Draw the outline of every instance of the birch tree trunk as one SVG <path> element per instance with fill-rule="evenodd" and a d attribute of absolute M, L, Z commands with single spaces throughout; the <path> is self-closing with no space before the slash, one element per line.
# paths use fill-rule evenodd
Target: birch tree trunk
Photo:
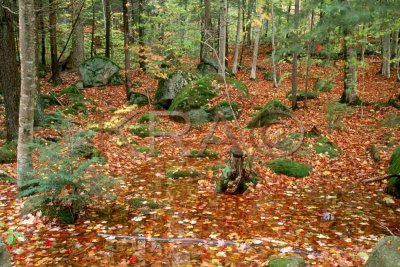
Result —
<path fill-rule="evenodd" d="M 56 14 L 57 6 L 57 1 L 53 0 L 49 0 L 49 21 L 50 41 L 51 59 L 51 63 L 52 75 L 50 79 L 53 84 L 57 85 L 62 83 L 62 81 L 60 75 L 60 70 L 58 62 L 57 49 L 57 12 Z"/>
<path fill-rule="evenodd" d="M 273 0 L 270 1 L 271 7 L 271 31 L 272 31 L 271 35 L 272 49 L 272 55 L 271 53 L 272 60 L 272 64 L 273 82 L 273 87 L 276 88 L 278 87 L 277 76 L 275 59 L 275 55 L 276 51 L 275 46 L 275 19 L 274 4 Z"/>
<path fill-rule="evenodd" d="M 129 39 L 129 23 L 128 4 L 128 0 L 123 0 L 123 15 L 124 35 L 124 44 L 125 64 L 125 88 L 127 100 L 128 102 L 130 97 L 131 77 L 130 54 Z"/>
<path fill-rule="evenodd" d="M 297 108 L 297 70 L 298 52 L 296 48 L 295 49 L 293 53 L 292 75 L 292 110 L 298 109 Z M 297 38 L 298 31 L 299 17 L 299 0 L 295 0 L 295 16 L 294 20 L 295 34 Z"/>
<path fill-rule="evenodd" d="M 225 77 L 226 68 L 225 64 L 226 52 L 226 37 L 227 31 L 226 33 L 227 26 L 226 28 L 227 22 L 227 0 L 220 0 L 220 17 L 219 38 L 219 69 L 218 71 L 221 76 Z"/>
<path fill-rule="evenodd" d="M 257 14 L 257 19 L 255 23 L 256 23 L 255 34 L 254 44 L 253 55 L 252 67 L 250 77 L 250 79 L 254 80 L 256 79 L 257 67 L 258 52 L 259 48 L 259 43 L 261 28 L 261 15 L 258 11 Z"/>
<path fill-rule="evenodd" d="M 388 33 L 384 35 L 382 41 L 382 66 L 381 73 L 384 77 L 389 78 L 390 78 L 390 69 L 391 49 L 391 35 L 392 34 Z"/>
<path fill-rule="evenodd" d="M 72 69 L 76 70 L 79 65 L 84 59 L 84 39 L 83 16 L 82 12 L 84 3 L 82 0 L 72 0 L 72 22 L 73 26 L 72 43 L 72 50 L 71 65 Z"/>
<path fill-rule="evenodd" d="M 17 55 L 14 32 L 14 19 L 12 14 L 10 13 L 0 5 L 0 83 L 0 91 L 3 91 L 5 108 L 6 118 L 7 142 L 17 138 L 18 134 L 18 118 L 20 95 L 20 81 L 17 60 Z M 3 4 L 9 7 L 11 2 L 6 0 Z"/>
<path fill-rule="evenodd" d="M 240 44 L 241 24 L 242 4 L 242 0 L 239 0 L 238 7 L 238 14 L 236 32 L 235 46 L 234 53 L 234 59 L 232 71 L 233 74 L 236 74 L 238 69 L 239 48 Z"/>
<path fill-rule="evenodd" d="M 35 50 L 38 43 L 37 38 L 37 25 L 35 12 L 31 11 L 35 9 L 35 0 L 19 0 L 19 38 L 20 46 L 21 68 L 21 95 L 19 111 L 19 131 L 18 138 L 17 161 L 17 182 L 19 186 L 22 186 L 32 173 L 32 152 L 30 146 L 33 140 L 34 109 L 35 105 L 36 93 L 38 85 L 37 70 L 37 58 Z"/>

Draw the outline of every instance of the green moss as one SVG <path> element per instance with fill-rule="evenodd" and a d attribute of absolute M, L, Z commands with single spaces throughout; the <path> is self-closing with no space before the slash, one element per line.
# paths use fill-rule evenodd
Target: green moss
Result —
<path fill-rule="evenodd" d="M 189 157 L 206 158 L 214 158 L 218 157 L 218 153 L 214 151 L 207 150 L 199 151 L 193 150 L 195 151 L 191 151 Z"/>
<path fill-rule="evenodd" d="M 400 116 L 396 115 L 398 114 L 389 114 L 384 120 L 382 124 L 384 127 L 388 127 L 391 128 L 400 126 Z"/>
<path fill-rule="evenodd" d="M 390 164 L 388 169 L 388 173 L 391 174 L 399 174 L 400 172 L 400 146 L 396 148 L 392 155 L 390 160 Z"/>
<path fill-rule="evenodd" d="M 294 256 L 290 257 L 280 258 L 272 256 L 269 259 L 268 267 L 304 267 L 307 265 L 306 264 L 303 258 L 299 256 Z"/>
<path fill-rule="evenodd" d="M 307 94 L 306 95 L 305 91 L 298 91 L 296 96 L 298 101 L 304 101 L 307 95 L 307 99 L 314 99 L 318 97 L 318 95 L 314 92 L 307 92 Z M 291 100 L 292 100 L 292 94 L 293 93 L 289 92 L 287 94 L 288 99 Z"/>
<path fill-rule="evenodd" d="M 291 150 L 297 146 L 303 138 L 303 137 L 302 133 L 297 132 L 293 132 L 288 134 L 277 142 L 275 147 L 282 150 L 287 150 L 285 151 Z"/>
<path fill-rule="evenodd" d="M 311 167 L 310 166 L 305 164 L 299 163 L 289 159 L 282 158 L 278 159 L 275 159 L 270 161 L 265 165 L 273 171 L 278 174 L 283 174 L 289 176 L 300 178 L 305 177 L 309 175 L 311 171 Z"/>
<path fill-rule="evenodd" d="M 213 82 L 208 76 L 203 77 L 198 80 L 182 89 L 172 102 L 169 108 L 170 111 L 189 111 L 194 109 L 198 109 L 206 105 L 210 99 L 214 98 L 217 94 L 214 87 Z"/>
<path fill-rule="evenodd" d="M 290 109 L 283 104 L 283 103 L 278 100 L 273 100 L 269 101 L 262 109 L 262 110 L 258 112 L 254 118 L 248 123 L 247 128 L 251 128 L 262 127 L 266 125 L 268 125 L 274 122 L 284 114 L 281 113 L 289 113 Z"/>
<path fill-rule="evenodd" d="M 151 209 L 157 209 L 162 207 L 163 205 L 154 201 L 154 200 L 142 198 L 135 198 L 129 201 L 130 206 L 134 208 L 138 208 L 147 207 Z"/>
<path fill-rule="evenodd" d="M 151 113 L 146 113 L 144 114 L 139 118 L 137 122 L 140 123 L 145 123 L 153 121 L 159 121 L 159 119 L 155 114 Z"/>
<path fill-rule="evenodd" d="M 314 89 L 319 92 L 330 92 L 332 89 L 334 85 L 334 82 L 332 81 L 326 80 L 319 78 L 314 85 Z"/>
<path fill-rule="evenodd" d="M 167 177 L 174 179 L 176 179 L 186 177 L 192 178 L 197 177 L 201 174 L 200 173 L 194 170 L 170 170 L 172 171 L 167 171 Z"/>
<path fill-rule="evenodd" d="M 150 153 L 154 155 L 159 155 L 161 152 L 158 150 L 154 150 L 150 148 L 144 146 L 140 146 L 138 145 L 134 147 L 140 152 L 143 153 Z"/>
<path fill-rule="evenodd" d="M 341 152 L 339 148 L 337 148 L 334 144 L 324 137 L 319 137 L 315 146 L 315 149 L 316 153 L 321 154 L 325 154 L 332 158 L 338 157 L 339 153 Z"/>
<path fill-rule="evenodd" d="M 134 126 L 130 129 L 130 133 L 131 132 L 140 137 L 143 138 L 159 134 L 160 132 L 160 130 L 156 128 L 154 128 L 154 132 L 152 133 L 149 125 L 141 124 L 139 124 Z"/>
<path fill-rule="evenodd" d="M 17 146 L 15 141 L 4 144 L 1 148 L 0 146 L 0 164 L 7 163 L 11 163 L 16 161 L 17 157 Z"/>
<path fill-rule="evenodd" d="M 224 100 L 208 110 L 207 111 L 209 114 L 209 119 L 210 121 L 214 121 L 216 116 L 218 112 L 222 114 L 226 120 L 233 120 L 235 116 L 237 118 L 239 115 L 240 108 L 240 104 L 236 102 L 232 102 L 229 105 L 229 101 Z"/>

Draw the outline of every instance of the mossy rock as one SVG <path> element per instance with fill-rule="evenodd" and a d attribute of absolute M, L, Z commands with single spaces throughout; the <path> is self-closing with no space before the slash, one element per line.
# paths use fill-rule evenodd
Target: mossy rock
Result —
<path fill-rule="evenodd" d="M 17 159 L 17 145 L 15 141 L 4 144 L 1 148 L 0 146 L 0 164 L 17 162 L 16 161 Z"/>
<path fill-rule="evenodd" d="M 304 101 L 306 98 L 307 95 L 307 99 L 314 99 L 318 97 L 318 95 L 314 92 L 309 92 L 305 93 L 305 91 L 297 91 L 296 97 L 297 99 L 297 101 Z M 288 99 L 291 100 L 292 100 L 292 92 L 288 92 L 287 95 Z"/>
<path fill-rule="evenodd" d="M 198 108 L 200 109 L 194 109 L 189 111 L 188 114 L 190 119 L 190 123 L 195 126 L 204 123 L 209 122 L 211 117 L 209 112 L 203 108 Z M 183 122 L 183 119 L 177 116 L 174 116 L 173 119 L 178 119 L 177 121 Z"/>
<path fill-rule="evenodd" d="M 388 181 L 387 186 L 385 192 L 388 194 L 393 196 L 397 198 L 400 198 L 400 178 L 398 177 L 391 177 Z"/>
<path fill-rule="evenodd" d="M 390 164 L 388 169 L 388 173 L 391 174 L 399 174 L 400 172 L 400 146 L 396 148 L 392 155 L 390 160 Z"/>
<path fill-rule="evenodd" d="M 150 102 L 147 96 L 143 94 L 136 92 L 131 92 L 130 95 L 129 104 L 131 105 L 135 104 L 141 106 L 148 105 Z"/>
<path fill-rule="evenodd" d="M 0 240 L 0 266 L 5 267 L 10 267 L 12 266 L 11 262 L 11 258 L 9 253 L 6 248 L 4 243 L 3 242 L 1 238 Z"/>
<path fill-rule="evenodd" d="M 142 115 L 137 121 L 137 122 L 142 124 L 143 123 L 147 123 L 153 121 L 159 121 L 159 118 L 153 113 L 146 113 Z"/>
<path fill-rule="evenodd" d="M 217 73 L 219 64 L 217 60 L 215 59 L 211 59 L 205 58 L 207 59 L 203 59 L 202 62 L 199 63 L 197 67 L 198 71 L 199 71 L 204 74 L 213 73 Z"/>
<path fill-rule="evenodd" d="M 325 154 L 329 156 L 331 158 L 336 158 L 341 152 L 342 151 L 326 138 L 321 136 L 317 140 L 317 144 L 316 142 L 315 149 L 316 153 L 321 154 Z"/>
<path fill-rule="evenodd" d="M 218 113 L 222 115 L 225 120 L 233 120 L 235 117 L 238 118 L 240 110 L 240 104 L 236 102 L 232 102 L 230 104 L 229 101 L 221 101 L 221 102 L 209 109 L 208 108 L 209 118 L 210 121 L 214 121 L 215 117 Z"/>
<path fill-rule="evenodd" d="M 154 201 L 154 200 L 142 198 L 135 198 L 129 201 L 129 205 L 134 208 L 138 208 L 147 207 L 151 209 L 157 209 L 162 207 L 163 205 Z"/>
<path fill-rule="evenodd" d="M 172 102 L 169 108 L 170 111 L 181 111 L 186 112 L 192 110 L 201 108 L 208 104 L 209 100 L 217 96 L 217 93 L 213 81 L 208 77 L 206 76 L 199 79 L 192 84 L 188 85 L 182 89 Z"/>
<path fill-rule="evenodd" d="M 167 177 L 170 178 L 174 179 L 185 178 L 192 178 L 200 176 L 200 173 L 194 170 L 182 170 L 176 169 L 178 170 L 173 170 L 167 171 Z"/>
<path fill-rule="evenodd" d="M 269 101 L 255 116 L 247 125 L 247 128 L 256 128 L 261 127 L 272 124 L 286 113 L 290 113 L 290 109 L 283 104 L 283 103 L 278 100 L 273 100 Z"/>
<path fill-rule="evenodd" d="M 273 72 L 268 71 L 263 74 L 265 75 L 263 75 L 265 80 L 269 81 L 273 81 Z M 276 78 L 277 82 L 279 82 L 281 77 L 280 76 L 279 74 L 276 74 Z"/>
<path fill-rule="evenodd" d="M 302 178 L 307 176 L 309 175 L 311 171 L 311 167 L 308 165 L 297 162 L 289 159 L 281 158 L 279 159 L 275 159 L 270 161 L 265 165 L 269 168 L 274 172 L 278 174 L 283 174 L 289 176 L 298 178 Z"/>
<path fill-rule="evenodd" d="M 306 264 L 303 258 L 299 256 L 295 256 L 280 258 L 282 257 L 275 257 L 273 256 L 269 258 L 269 260 L 268 267 L 306 267 Z"/>
<path fill-rule="evenodd" d="M 400 243 L 400 237 L 392 236 L 381 238 L 373 250 L 364 267 L 400 267 L 400 249 L 399 251 Z"/>
<path fill-rule="evenodd" d="M 118 65 L 113 62 L 109 59 L 104 57 L 100 57 L 96 56 L 98 57 L 93 57 L 86 60 L 79 65 L 79 70 L 81 79 L 84 87 L 88 87 L 95 86 L 93 87 L 103 86 L 107 85 L 111 83 L 115 83 L 120 80 L 119 78 L 114 76 L 119 76 L 119 71 L 120 69 Z"/>
<path fill-rule="evenodd" d="M 191 151 L 190 152 L 189 157 L 204 158 L 214 158 L 218 157 L 218 153 L 214 151 L 206 150 L 199 151 L 195 150 Z"/>
<path fill-rule="evenodd" d="M 246 98 L 250 97 L 250 94 L 247 85 L 243 82 L 232 77 L 226 76 L 224 81 L 222 76 L 218 74 L 210 74 L 206 76 L 211 80 L 215 80 L 218 84 L 223 85 L 224 85 L 225 82 L 238 90 L 245 95 Z"/>
<path fill-rule="evenodd" d="M 334 81 L 325 80 L 320 78 L 319 78 L 314 85 L 314 90 L 318 91 L 319 92 L 330 92 L 332 89 L 334 85 Z"/>

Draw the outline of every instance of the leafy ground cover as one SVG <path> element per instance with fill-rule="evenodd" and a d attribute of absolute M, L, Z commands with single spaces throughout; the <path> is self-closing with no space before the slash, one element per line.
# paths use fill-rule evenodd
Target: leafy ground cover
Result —
<path fill-rule="evenodd" d="M 146 106 L 125 110 L 125 92 L 123 86 L 109 86 L 102 90 L 88 88 L 83 91 L 84 97 L 91 100 L 87 102 L 87 117 L 70 114 L 64 115 L 75 123 L 66 129 L 39 128 L 35 136 L 43 138 L 61 138 L 65 132 L 98 128 L 92 143 L 106 159 L 103 172 L 120 179 L 116 187 L 110 191 L 110 197 L 101 205 L 90 204 L 75 225 L 61 225 L 50 222 L 45 223 L 39 216 L 19 217 L 24 202 L 17 197 L 17 185 L 5 179 L 0 179 L 0 231 L 5 235 L 12 226 L 26 237 L 8 248 L 16 266 L 220 266 L 230 263 L 246 266 L 263 266 L 271 255 L 301 255 L 311 266 L 360 266 L 379 238 L 388 234 L 388 230 L 399 234 L 400 203 L 384 194 L 384 183 L 360 184 L 361 180 L 386 173 L 391 154 L 400 143 L 400 128 L 386 127 L 382 123 L 388 115 L 399 112 L 392 107 L 364 106 L 355 107 L 352 115 L 343 117 L 340 128 L 331 128 L 326 119 L 326 105 L 340 97 L 342 73 L 337 73 L 332 90 L 307 101 L 308 108 L 296 110 L 295 115 L 307 131 L 316 126 L 322 135 L 341 149 L 340 157 L 330 157 L 325 153 L 292 153 L 290 159 L 310 165 L 313 169 L 308 177 L 297 179 L 274 173 L 264 165 L 273 158 L 257 152 L 245 127 L 251 119 L 255 106 L 263 107 L 269 100 L 276 99 L 289 106 L 285 88 L 290 87 L 290 79 L 282 80 L 280 89 L 273 89 L 270 81 L 263 80 L 261 71 L 258 80 L 248 81 L 248 71 L 242 70 L 236 76 L 249 87 L 250 95 L 248 99 L 232 87 L 228 88 L 234 100 L 241 104 L 241 115 L 238 120 L 240 128 L 234 122 L 208 123 L 196 126 L 182 136 L 181 146 L 168 136 L 140 137 L 128 131 L 143 114 L 153 111 L 152 107 Z M 256 187 L 242 195 L 228 195 L 214 193 L 219 171 L 213 171 L 213 166 L 224 164 L 230 147 L 226 124 L 247 151 L 254 152 L 255 169 L 260 176 Z M 399 90 L 395 79 L 387 80 L 377 74 L 380 63 L 372 58 L 368 62 L 371 67 L 361 77 L 360 96 L 366 102 L 384 102 Z M 217 157 L 187 157 L 185 152 L 201 150 L 203 140 L 215 125 L 214 140 L 220 140 L 221 144 L 210 144 L 206 149 L 219 152 Z M 157 114 L 156 128 L 166 133 L 181 130 L 183 125 Z M 132 78 L 144 82 L 138 91 L 154 94 L 158 83 L 141 72 L 134 72 Z M 172 169 L 189 169 L 198 173 L 200 177 L 192 178 L 169 179 L 167 172 Z M 156 241 L 109 237 L 102 235 L 139 236 L 161 238 Z M 368 152 L 372 144 L 376 147 L 382 160 L 375 163 Z M 42 85 L 44 93 L 61 91 L 65 86 L 49 87 L 44 79 Z M 322 78 L 327 70 L 323 67 L 313 67 L 312 74 Z M 15 175 L 15 164 L 0 164 L 1 169 Z M 71 85 L 78 78 L 72 74 L 66 74 L 62 79 Z M 163 242 L 169 238 L 192 238 L 190 242 Z M 304 141 L 312 147 L 316 141 L 306 137 Z M 282 66 L 282 71 L 290 71 L 290 64 Z M 57 107 L 51 106 L 45 111 L 54 112 Z M 123 127 L 117 127 L 133 116 L 134 120 L 126 122 Z M 198 243 L 199 239 L 213 241 L 208 243 Z M 4 116 L 2 112 L 0 122 L 4 128 Z M 144 149 L 160 153 L 144 153 Z M 299 86 L 305 85 L 302 78 Z"/>

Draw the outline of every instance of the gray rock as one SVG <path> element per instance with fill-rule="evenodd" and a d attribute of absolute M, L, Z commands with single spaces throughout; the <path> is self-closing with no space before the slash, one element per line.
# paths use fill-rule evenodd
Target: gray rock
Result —
<path fill-rule="evenodd" d="M 0 239 L 0 266 L 3 267 L 11 267 L 11 261 L 10 256 L 4 245 L 2 241 Z"/>
<path fill-rule="evenodd" d="M 130 95 L 129 105 L 130 104 L 136 104 L 140 106 L 147 105 L 149 104 L 149 100 L 147 96 L 143 94 L 135 92 L 132 92 Z"/>
<path fill-rule="evenodd" d="M 180 71 L 176 71 L 168 75 L 167 79 L 161 79 L 158 84 L 158 88 L 155 95 L 154 104 L 159 107 L 166 109 L 168 109 L 174 99 L 177 95 L 183 88 L 189 84 L 190 79 L 190 75 L 184 72 Z"/>
<path fill-rule="evenodd" d="M 400 237 L 390 236 L 383 238 L 378 242 L 368 260 L 365 267 L 400 267 Z"/>
<path fill-rule="evenodd" d="M 118 65 L 117 65 L 108 58 L 98 57 L 95 57 L 88 59 L 80 64 L 79 69 L 81 80 L 84 87 L 95 87 L 108 85 L 112 81 L 114 77 L 118 75 L 120 69 Z"/>
<path fill-rule="evenodd" d="M 211 73 L 218 73 L 218 61 L 214 59 L 204 59 L 204 60 L 198 64 L 197 68 L 200 72 L 204 74 Z"/>
<path fill-rule="evenodd" d="M 299 256 L 283 257 L 285 258 L 275 257 L 273 256 L 269 258 L 269 260 L 268 267 L 304 267 L 307 265 L 306 264 L 303 258 Z"/>

